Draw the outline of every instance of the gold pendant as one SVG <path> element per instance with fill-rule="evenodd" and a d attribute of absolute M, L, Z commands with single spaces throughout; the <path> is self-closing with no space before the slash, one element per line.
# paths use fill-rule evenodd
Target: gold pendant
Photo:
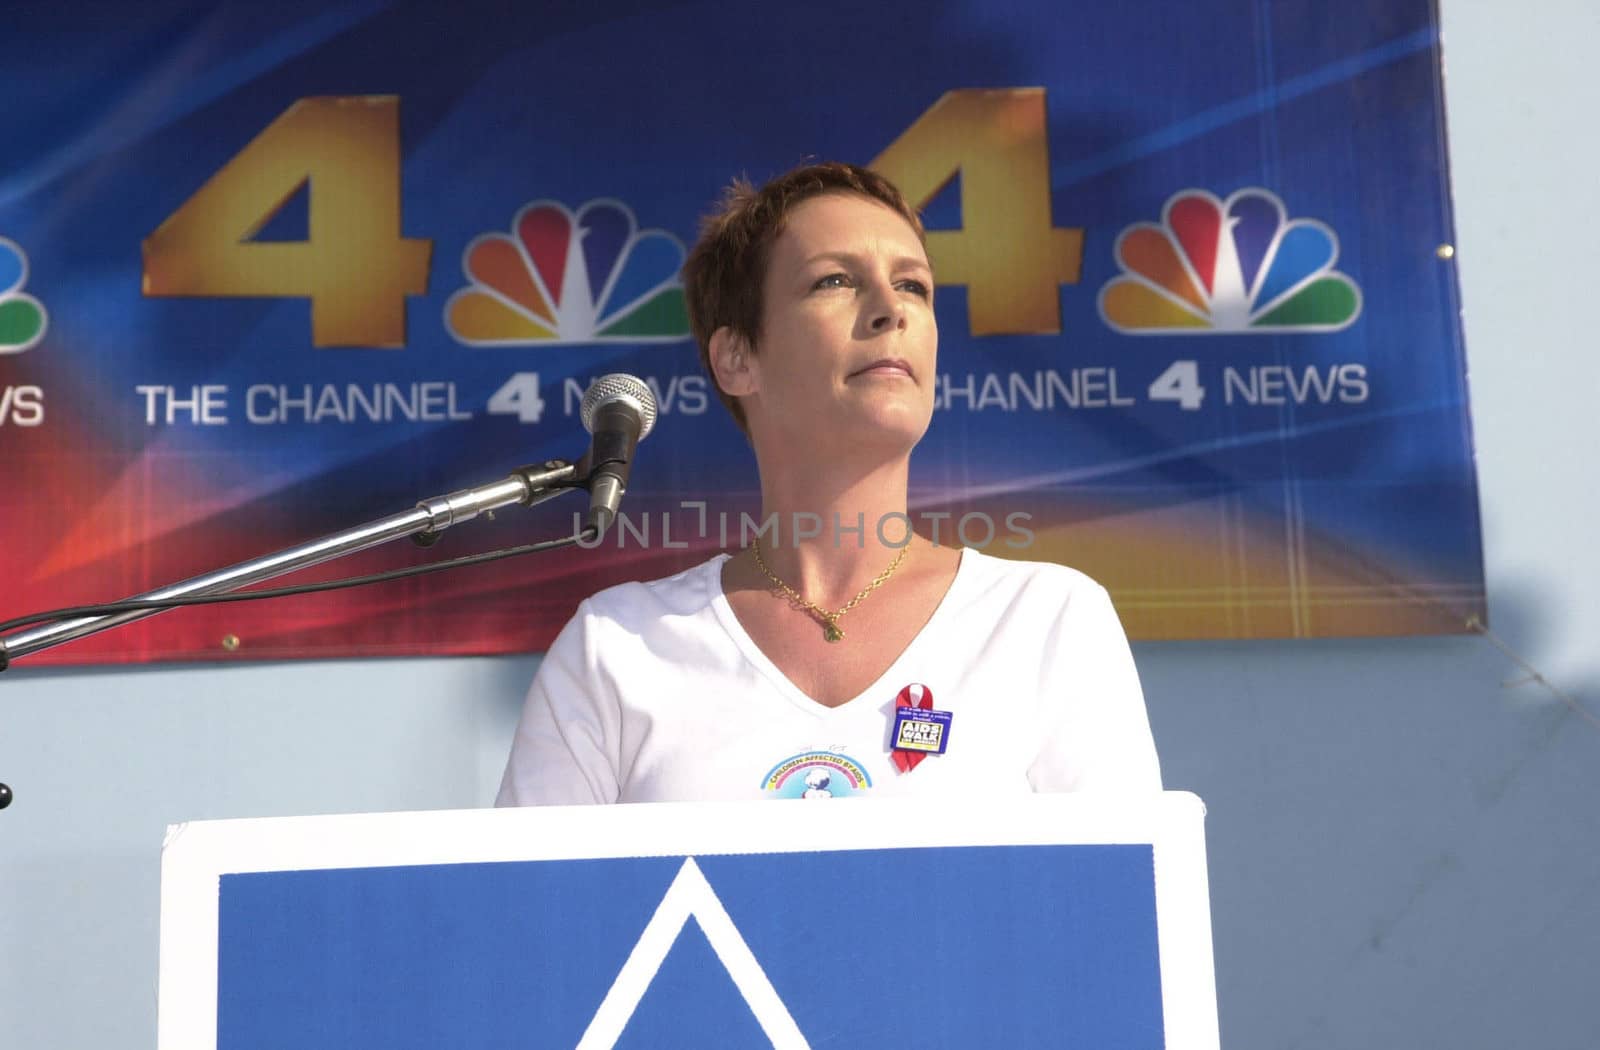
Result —
<path fill-rule="evenodd" d="M 824 634 L 825 642 L 834 643 L 841 641 L 844 637 L 843 633 L 833 621 L 825 622 Z"/>

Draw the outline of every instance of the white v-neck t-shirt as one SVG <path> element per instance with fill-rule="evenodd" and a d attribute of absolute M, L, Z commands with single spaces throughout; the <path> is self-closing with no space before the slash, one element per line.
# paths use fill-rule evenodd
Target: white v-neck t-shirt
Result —
<path fill-rule="evenodd" d="M 725 554 L 662 581 L 613 586 L 584 601 L 539 666 L 517 730 L 496 805 L 807 798 L 916 794 L 998 795 L 1075 790 L 1146 792 L 1161 791 L 1159 767 L 1140 686 L 1126 638 L 1105 589 L 1080 572 L 1060 565 L 1003 560 L 965 549 L 952 585 L 923 629 L 878 680 L 844 704 L 829 709 L 802 693 L 757 647 L 737 619 L 720 585 Z M 951 713 L 944 754 L 927 756 L 904 773 L 890 757 L 896 697 L 911 686 L 914 699 L 931 692 L 932 708 Z"/>

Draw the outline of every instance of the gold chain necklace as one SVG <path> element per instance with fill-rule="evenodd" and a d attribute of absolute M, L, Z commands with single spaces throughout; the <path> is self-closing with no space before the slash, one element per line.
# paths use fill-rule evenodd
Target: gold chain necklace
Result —
<path fill-rule="evenodd" d="M 910 545 L 903 546 L 888 567 L 837 611 L 830 612 L 807 600 L 774 573 L 766 564 L 761 554 L 759 538 L 752 543 L 752 550 L 757 564 L 770 581 L 789 599 L 822 621 L 824 639 L 830 643 L 841 641 L 845 635 L 836 622 L 892 576 L 906 556 Z"/>

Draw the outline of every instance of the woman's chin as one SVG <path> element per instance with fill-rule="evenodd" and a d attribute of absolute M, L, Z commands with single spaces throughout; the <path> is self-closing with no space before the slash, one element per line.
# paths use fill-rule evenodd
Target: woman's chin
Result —
<path fill-rule="evenodd" d="M 893 398 L 851 405 L 838 405 L 831 411 L 808 418 L 786 420 L 787 425 L 771 429 L 758 443 L 758 453 L 764 447 L 781 459 L 795 454 L 837 461 L 842 458 L 889 461 L 907 456 L 928 430 L 932 417 L 932 404 L 903 398 Z"/>
<path fill-rule="evenodd" d="M 878 391 L 879 396 L 862 398 L 854 403 L 840 405 L 841 425 L 856 431 L 881 431 L 885 433 L 912 434 L 914 440 L 919 440 L 931 423 L 934 408 L 932 400 L 912 393 L 909 389 L 902 391 L 888 388 Z"/>
<path fill-rule="evenodd" d="M 861 415 L 830 428 L 829 443 L 840 443 L 865 452 L 874 451 L 888 458 L 907 455 L 924 436 L 931 422 L 931 411 L 924 411 L 908 405 L 883 406 L 880 410 Z"/>

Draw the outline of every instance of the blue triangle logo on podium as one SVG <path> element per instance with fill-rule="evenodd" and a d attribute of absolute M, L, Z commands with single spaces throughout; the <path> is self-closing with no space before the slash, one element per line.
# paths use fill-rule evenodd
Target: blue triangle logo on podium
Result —
<path fill-rule="evenodd" d="M 809 1050 L 809 1045 L 770 980 L 693 858 L 686 858 L 600 1004 L 578 1044 L 576 1050 L 612 1050 L 690 918 L 694 917 L 710 946 L 775 1050 Z"/>

